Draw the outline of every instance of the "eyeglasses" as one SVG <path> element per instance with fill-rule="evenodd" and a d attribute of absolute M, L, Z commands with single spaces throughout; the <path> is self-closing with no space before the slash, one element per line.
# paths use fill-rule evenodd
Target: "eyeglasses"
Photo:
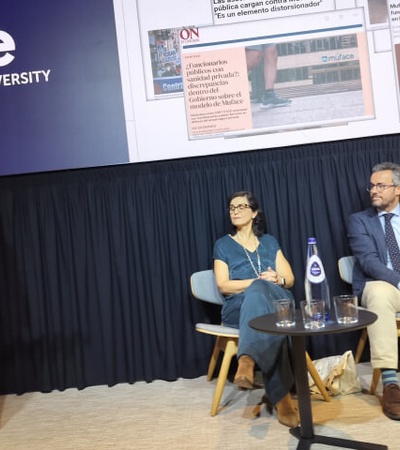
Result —
<path fill-rule="evenodd" d="M 379 193 L 391 187 L 395 187 L 398 185 L 392 184 L 387 184 L 379 183 L 375 184 L 371 183 L 367 186 L 366 190 L 369 192 L 370 192 L 375 188 L 378 193 Z"/>
<path fill-rule="evenodd" d="M 239 212 L 243 212 L 246 208 L 250 208 L 250 205 L 246 204 L 240 204 L 236 206 L 231 205 L 230 207 L 229 205 L 228 211 L 231 213 L 235 213 L 237 209 Z"/>

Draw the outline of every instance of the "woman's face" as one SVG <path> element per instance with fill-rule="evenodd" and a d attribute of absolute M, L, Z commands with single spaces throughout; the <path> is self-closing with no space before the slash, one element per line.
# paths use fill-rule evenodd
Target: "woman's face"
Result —
<path fill-rule="evenodd" d="M 232 223 L 235 227 L 240 228 L 247 225 L 252 222 L 252 221 L 257 214 L 257 211 L 252 211 L 248 202 L 248 198 L 244 196 L 242 197 L 236 197 L 231 200 L 229 207 L 230 214 L 230 218 Z"/>

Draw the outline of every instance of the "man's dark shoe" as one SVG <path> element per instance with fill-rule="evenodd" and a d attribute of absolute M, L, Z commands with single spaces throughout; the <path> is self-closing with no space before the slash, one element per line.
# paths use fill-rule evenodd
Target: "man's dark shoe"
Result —
<path fill-rule="evenodd" d="M 390 384 L 385 386 L 383 392 L 383 397 L 382 406 L 384 414 L 391 419 L 396 420 L 400 420 L 400 387 L 395 384 Z"/>
<path fill-rule="evenodd" d="M 277 96 L 275 92 L 271 92 L 273 93 L 265 93 L 262 97 L 260 108 L 263 109 L 267 109 L 279 107 L 287 106 L 291 104 L 291 100 L 289 99 L 285 99 L 278 96 Z"/>

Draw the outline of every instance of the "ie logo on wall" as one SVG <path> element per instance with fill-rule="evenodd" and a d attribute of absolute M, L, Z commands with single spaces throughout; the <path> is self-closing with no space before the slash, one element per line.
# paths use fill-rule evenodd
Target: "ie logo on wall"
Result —
<path fill-rule="evenodd" d="M 11 35 L 4 31 L 0 30 L 0 56 L 0 68 L 9 64 L 13 61 L 15 57 L 10 53 L 16 50 L 15 42 Z"/>
<path fill-rule="evenodd" d="M 43 70 L 26 71 L 18 73 L 8 73 L 4 74 L 0 73 L 0 88 L 7 87 L 40 83 L 49 81 L 50 69 Z M 16 46 L 14 38 L 8 33 L 0 29 L 0 68 L 9 65 L 15 58 L 14 52 L 16 51 Z"/>

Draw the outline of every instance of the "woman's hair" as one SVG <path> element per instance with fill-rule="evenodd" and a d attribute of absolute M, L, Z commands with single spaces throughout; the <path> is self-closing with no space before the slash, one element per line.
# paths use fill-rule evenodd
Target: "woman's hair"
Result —
<path fill-rule="evenodd" d="M 229 212 L 229 207 L 232 200 L 238 197 L 246 197 L 248 204 L 252 211 L 257 211 L 257 214 L 253 220 L 252 228 L 254 233 L 258 238 L 267 232 L 265 216 L 263 212 L 260 210 L 258 201 L 254 195 L 249 191 L 239 191 L 232 194 L 228 199 L 228 210 Z M 236 227 L 231 223 L 230 235 L 236 235 L 237 231 Z"/>

